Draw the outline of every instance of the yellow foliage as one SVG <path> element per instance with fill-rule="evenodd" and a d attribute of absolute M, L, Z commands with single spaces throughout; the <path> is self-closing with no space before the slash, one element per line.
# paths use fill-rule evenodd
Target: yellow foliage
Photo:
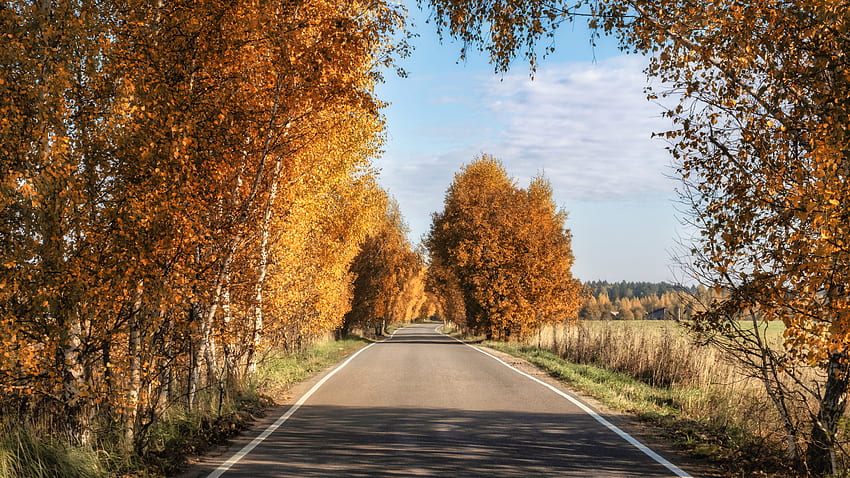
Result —
<path fill-rule="evenodd" d="M 395 32 L 405 27 L 401 7 L 384 1 L 222 2 L 213 0 L 161 2 L 58 2 L 7 2 L 0 11 L 0 198 L 0 403 L 20 400 L 64 405 L 53 410 L 85 439 L 96 410 L 124 424 L 125 446 L 143 448 L 149 421 L 178 401 L 192 408 L 202 387 L 215 387 L 251 369 L 268 335 L 292 346 L 338 327 L 350 305 L 352 279 L 347 269 L 365 237 L 377 223 L 383 204 L 369 162 L 381 145 L 383 124 L 373 86 L 396 50 Z"/>
<path fill-rule="evenodd" d="M 450 319 L 477 332 L 501 339 L 526 336 L 544 324 L 574 320 L 583 299 L 583 287 L 570 275 L 573 262 L 570 233 L 565 227 L 566 213 L 558 209 L 552 198 L 552 188 L 544 177 L 534 178 L 527 189 L 518 188 L 499 162 L 490 156 L 484 155 L 462 168 L 447 191 L 444 211 L 435 216 L 426 244 L 430 254 L 429 279 L 433 290 L 442 297 L 447 309 L 456 313 Z"/>

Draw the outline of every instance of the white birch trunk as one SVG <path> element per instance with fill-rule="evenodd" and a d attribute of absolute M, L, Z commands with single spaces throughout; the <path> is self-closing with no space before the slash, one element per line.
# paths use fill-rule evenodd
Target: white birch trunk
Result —
<path fill-rule="evenodd" d="M 129 333 L 128 354 L 130 361 L 130 374 L 127 392 L 127 399 L 125 416 L 123 444 L 125 449 L 129 451 L 133 448 L 136 436 L 138 415 L 139 415 L 139 398 L 141 386 L 141 356 L 142 348 L 140 315 L 143 289 L 143 282 L 139 281 L 136 288 L 134 302 L 130 312 L 129 323 Z"/>

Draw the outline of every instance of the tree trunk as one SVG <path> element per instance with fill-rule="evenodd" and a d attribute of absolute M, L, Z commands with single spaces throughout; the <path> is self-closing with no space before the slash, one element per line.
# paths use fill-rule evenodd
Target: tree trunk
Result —
<path fill-rule="evenodd" d="M 164 318 L 165 322 L 161 330 L 163 334 L 162 355 L 158 361 L 158 366 L 161 381 L 157 401 L 156 412 L 160 414 L 164 413 L 173 397 L 173 386 L 175 361 L 173 344 L 174 342 L 174 323 L 171 317 L 160 311 L 160 316 Z"/>
<path fill-rule="evenodd" d="M 255 298 L 252 321 L 252 335 L 250 340 L 246 364 L 246 374 L 255 374 L 257 367 L 257 352 L 261 345 L 263 328 L 263 292 L 268 269 L 268 246 L 270 234 L 270 224 L 279 186 L 279 181 L 282 170 L 282 158 L 278 155 L 274 163 L 272 181 L 270 187 L 269 197 L 264 212 L 261 230 L 258 271 L 255 287 Z"/>
<path fill-rule="evenodd" d="M 133 305 L 130 312 L 129 322 L 129 333 L 128 354 L 130 361 L 129 379 L 124 426 L 123 446 L 125 450 L 132 450 L 136 440 L 139 406 L 139 398 L 141 386 L 141 353 L 142 349 L 140 312 L 143 289 L 143 282 L 139 281 L 137 285 Z"/>
<path fill-rule="evenodd" d="M 216 343 L 214 333 L 214 321 L 218 308 L 221 291 L 221 285 L 219 284 L 216 290 L 216 295 L 212 304 L 204 316 L 201 326 L 200 353 L 206 366 L 207 376 L 207 386 L 217 383 L 219 379 L 219 373 L 217 359 Z"/>
<path fill-rule="evenodd" d="M 557 334 L 559 324 L 554 324 L 552 330 L 552 352 L 560 357 L 564 356 L 560 352 Z"/>
<path fill-rule="evenodd" d="M 222 346 L 224 354 L 224 372 L 225 388 L 229 391 L 235 388 L 240 379 L 240 376 L 237 364 L 236 347 L 232 340 L 225 340 Z M 233 329 L 233 321 L 231 305 L 232 301 L 230 292 L 231 290 L 231 275 L 229 270 L 225 277 L 225 286 L 223 292 L 222 304 L 223 320 L 226 336 L 232 337 L 235 336 Z"/>
<path fill-rule="evenodd" d="M 81 397 L 86 387 L 84 379 L 84 369 L 81 359 L 82 329 L 81 322 L 77 314 L 64 308 L 65 323 L 60 332 L 60 360 L 63 380 L 62 385 L 62 395 L 68 419 L 67 425 L 71 435 L 79 442 L 84 445 L 90 443 L 91 435 L 88 411 Z"/>
<path fill-rule="evenodd" d="M 111 396 L 116 392 L 114 380 L 113 365 L 111 362 L 111 350 L 113 339 L 112 334 L 107 333 L 106 338 L 104 342 L 102 354 L 102 364 L 105 390 L 108 395 Z M 110 414 L 112 413 L 111 404 L 107 402 L 105 406 L 110 408 Z"/>
<path fill-rule="evenodd" d="M 845 354 L 841 353 L 834 353 L 830 355 L 827 367 L 827 380 L 820 401 L 818 414 L 813 424 L 810 441 L 807 452 L 807 464 L 810 472 L 816 476 L 827 476 L 838 472 L 835 437 L 839 421 L 846 408 L 846 395 L 848 383 L 848 366 Z"/>
<path fill-rule="evenodd" d="M 200 357 L 198 344 L 199 340 L 198 325 L 199 314 L 197 303 L 193 302 L 190 306 L 189 315 L 190 328 L 189 347 L 189 373 L 187 391 L 187 407 L 190 411 L 195 409 L 196 404 L 197 392 L 199 388 L 200 376 Z"/>

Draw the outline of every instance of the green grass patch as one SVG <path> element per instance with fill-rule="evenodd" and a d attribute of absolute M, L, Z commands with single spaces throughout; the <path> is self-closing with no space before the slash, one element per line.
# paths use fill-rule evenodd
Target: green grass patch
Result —
<path fill-rule="evenodd" d="M 524 359 L 548 372 L 551 376 L 568 383 L 580 390 L 598 399 L 610 407 L 636 414 L 645 418 L 656 419 L 675 415 L 681 411 L 675 407 L 676 395 L 670 388 L 653 387 L 624 374 L 611 371 L 596 366 L 570 363 L 547 351 L 514 343 L 506 343 L 487 341 L 483 345 Z"/>
<path fill-rule="evenodd" d="M 329 341 L 317 344 L 298 352 L 289 354 L 281 352 L 272 354 L 260 365 L 257 378 L 259 390 L 264 393 L 270 389 L 274 389 L 304 380 L 311 375 L 341 360 L 370 342 L 360 336 L 349 336 L 337 341 Z"/>
<path fill-rule="evenodd" d="M 6 421 L 0 426 L 0 478 L 43 478 L 64 477 L 97 478 L 109 476 L 101 461 L 102 455 L 89 447 L 72 446 L 67 440 L 50 437 L 29 424 L 19 423 L 6 417 Z"/>

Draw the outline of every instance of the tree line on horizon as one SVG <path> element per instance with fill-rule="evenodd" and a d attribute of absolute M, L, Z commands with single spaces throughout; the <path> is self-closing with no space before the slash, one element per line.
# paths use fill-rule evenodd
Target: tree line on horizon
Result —
<path fill-rule="evenodd" d="M 710 296 L 709 290 L 700 285 L 685 286 L 662 282 L 641 282 L 623 281 L 610 283 L 606 281 L 590 281 L 582 284 L 589 290 L 589 295 L 579 312 L 578 318 L 585 319 L 634 320 L 655 319 L 687 319 L 700 309 L 697 305 L 707 303 Z"/>

